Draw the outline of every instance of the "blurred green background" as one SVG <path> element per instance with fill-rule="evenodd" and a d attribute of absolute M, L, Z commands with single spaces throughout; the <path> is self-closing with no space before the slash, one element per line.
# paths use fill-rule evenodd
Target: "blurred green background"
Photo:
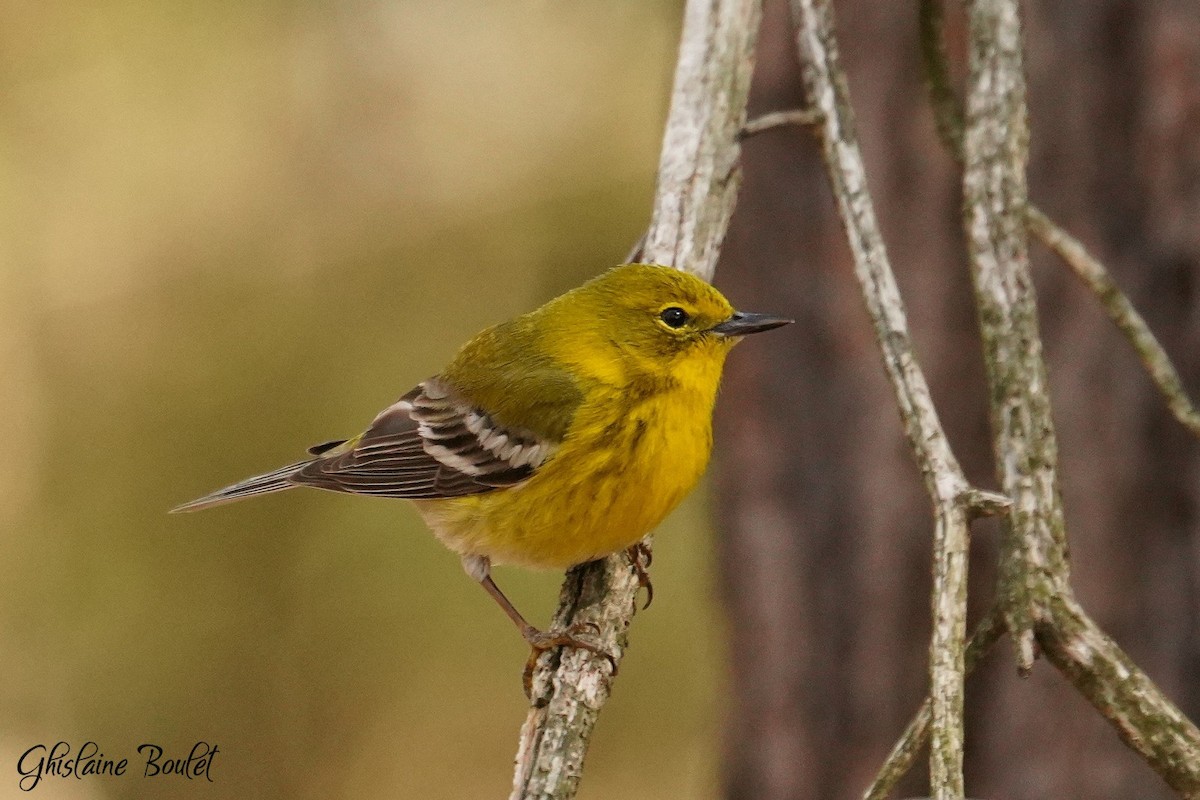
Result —
<path fill-rule="evenodd" d="M 478 329 L 540 303 L 621 259 L 647 221 L 679 29 L 680 2 L 306 2 L 3 3 L 0 15 L 0 402 L 5 456 L 0 462 L 0 797 L 19 796 L 16 757 L 33 744 L 92 740 L 139 772 L 136 745 L 152 741 L 179 755 L 200 739 L 220 745 L 210 784 L 163 778 L 46 779 L 33 793 L 43 798 L 160 798 L 506 797 L 524 703 L 519 676 L 527 652 L 511 625 L 401 502 L 300 491 L 186 517 L 167 517 L 166 509 L 226 483 L 295 459 L 310 444 L 354 433 L 413 383 L 433 373 Z M 714 797 L 722 653 L 704 498 L 697 495 L 664 526 L 655 552 L 656 605 L 636 620 L 631 651 L 595 738 L 581 798 Z M 562 576 L 500 569 L 497 578 L 531 619 L 546 622 Z"/>

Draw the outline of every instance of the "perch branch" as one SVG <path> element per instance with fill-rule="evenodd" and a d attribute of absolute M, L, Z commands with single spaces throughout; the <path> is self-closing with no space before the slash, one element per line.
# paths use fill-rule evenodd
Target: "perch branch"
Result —
<path fill-rule="evenodd" d="M 908 328 L 905 309 L 889 262 L 868 189 L 845 76 L 839 62 L 832 10 L 827 0 L 790 0 L 808 102 L 817 113 L 826 169 L 853 255 L 856 274 L 883 358 L 885 370 L 894 388 L 905 431 L 932 502 L 935 521 L 932 606 L 933 630 L 930 646 L 930 712 L 932 732 L 930 768 L 935 798 L 950 798 L 963 796 L 962 759 L 963 727 L 962 723 L 968 534 L 969 518 L 1007 505 L 1007 499 L 970 486 L 954 454 L 938 418 L 927 383 L 916 358 Z"/>
<path fill-rule="evenodd" d="M 757 0 L 689 0 L 685 10 L 684 26 L 670 110 L 661 154 L 654 208 L 643 251 L 646 261 L 670 265 L 711 281 L 740 184 L 738 135 L 744 123 L 762 4 Z"/>
<path fill-rule="evenodd" d="M 689 0 L 686 6 L 677 68 L 659 168 L 654 209 L 649 230 L 631 255 L 647 262 L 671 265 L 711 281 L 740 183 L 738 135 L 743 125 L 761 13 L 761 0 Z M 530 709 L 520 734 L 511 799 L 558 800 L 575 796 L 593 727 L 610 692 L 613 675 L 609 660 L 585 651 L 572 649 L 544 653 L 534 666 Z M 601 642 L 618 664 L 627 646 L 627 630 L 635 610 L 639 580 L 623 553 L 573 568 L 564 583 L 553 626 L 562 629 L 580 621 L 599 625 Z"/>

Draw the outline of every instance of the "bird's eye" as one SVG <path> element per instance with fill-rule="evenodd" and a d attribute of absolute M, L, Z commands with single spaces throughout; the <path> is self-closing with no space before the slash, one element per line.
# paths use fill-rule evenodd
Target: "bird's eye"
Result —
<path fill-rule="evenodd" d="M 668 307 L 659 314 L 660 318 L 668 327 L 676 329 L 683 327 L 690 319 L 686 311 L 678 307 Z"/>

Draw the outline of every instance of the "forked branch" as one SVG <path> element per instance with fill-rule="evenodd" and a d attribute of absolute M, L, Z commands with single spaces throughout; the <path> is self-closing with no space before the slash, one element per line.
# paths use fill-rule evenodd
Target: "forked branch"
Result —
<path fill-rule="evenodd" d="M 1026 226 L 1062 255 L 1105 302 L 1106 308 L 1142 355 L 1177 417 L 1195 431 L 1198 418 L 1165 354 L 1131 306 L 1081 246 L 1028 205 L 1025 188 L 1027 132 L 1018 8 L 1013 0 L 977 0 L 968 4 L 971 21 L 970 112 L 965 137 L 962 111 L 948 84 L 940 37 L 940 5 L 922 0 L 922 41 L 939 131 L 966 168 L 964 179 L 967 230 L 992 393 L 998 471 L 1007 494 L 990 505 L 1008 513 L 997 616 L 985 620 L 967 652 L 972 660 L 1007 627 L 1013 632 L 1023 667 L 1032 664 L 1035 641 L 1166 780 L 1189 797 L 1200 796 L 1200 750 L 1196 730 L 1079 607 L 1070 591 L 1064 520 L 1057 485 L 1057 457 L 1024 233 Z M 915 366 L 899 301 L 866 189 L 843 72 L 838 64 L 831 11 L 824 0 L 791 0 L 806 87 L 819 120 L 824 155 L 864 292 L 912 445 L 925 475 L 955 474 L 956 463 L 931 461 L 944 444 L 937 425 L 936 414 L 909 377 Z M 956 617 L 955 581 L 944 571 L 954 555 L 944 536 L 966 531 L 935 481 L 929 492 L 935 501 L 935 627 L 931 650 L 932 693 L 894 750 L 866 798 L 881 798 L 910 766 L 929 727 L 933 727 L 930 764 L 934 797 L 962 797 L 960 740 L 954 741 L 964 662 L 952 663 L 963 652 L 952 621 L 949 636 L 938 624 Z M 950 677 L 951 695 L 939 693 L 939 677 Z"/>
<path fill-rule="evenodd" d="M 934 509 L 934 584 L 932 600 L 933 634 L 930 645 L 930 708 L 931 730 L 930 767 L 935 798 L 962 797 L 963 697 L 968 527 L 971 516 L 1008 507 L 1006 498 L 971 487 L 953 453 L 940 422 L 911 341 L 904 305 L 889 261 L 868 188 L 848 89 L 837 51 L 832 8 L 827 0 L 790 0 L 808 103 L 819 116 L 818 127 L 826 170 L 853 256 L 855 272 L 895 394 L 910 447 L 921 471 Z"/>
<path fill-rule="evenodd" d="M 1200 436 L 1200 413 L 1188 396 L 1181 379 L 1169 356 L 1127 295 L 1119 288 L 1102 262 L 1090 254 L 1080 241 L 1058 225 L 1031 202 L 1027 201 L 1023 214 L 1029 232 L 1063 260 L 1075 274 L 1095 295 L 1109 317 L 1133 347 L 1176 419 L 1195 435 Z M 962 162 L 962 108 L 951 84 L 944 42 L 941 0 L 919 0 L 920 48 L 925 79 L 939 137 L 957 161 Z"/>
<path fill-rule="evenodd" d="M 1035 640 L 1053 662 L 1169 784 L 1189 797 L 1200 797 L 1200 732 L 1085 613 L 1070 588 L 1064 514 L 1058 486 L 1057 448 L 1037 319 L 1036 299 L 1026 251 L 1027 202 L 1025 181 L 1028 135 L 1018 0 L 968 0 L 970 65 L 963 133 L 965 227 L 989 383 L 996 468 L 1006 492 L 1014 501 L 1002 547 L 999 594 L 1009 630 L 1018 644 L 1018 659 L 1027 667 L 1033 659 Z"/>

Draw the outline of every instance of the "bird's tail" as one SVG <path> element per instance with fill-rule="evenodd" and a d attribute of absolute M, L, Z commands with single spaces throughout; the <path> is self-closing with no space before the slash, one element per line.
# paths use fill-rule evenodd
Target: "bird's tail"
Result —
<path fill-rule="evenodd" d="M 196 511 L 251 497 L 289 489 L 297 486 L 288 479 L 313 461 L 309 460 L 294 463 L 264 474 L 252 477 L 176 507 L 169 513 L 179 513 Z"/>

